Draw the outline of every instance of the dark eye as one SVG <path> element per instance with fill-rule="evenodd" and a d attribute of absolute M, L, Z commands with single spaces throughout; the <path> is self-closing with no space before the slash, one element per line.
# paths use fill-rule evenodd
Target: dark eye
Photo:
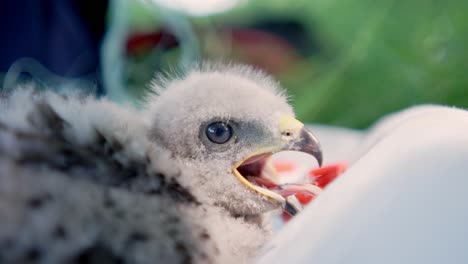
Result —
<path fill-rule="evenodd" d="M 209 140 L 214 143 L 220 144 L 224 144 L 230 140 L 233 134 L 231 125 L 221 122 L 215 122 L 210 124 L 209 124 L 206 129 L 206 135 Z"/>

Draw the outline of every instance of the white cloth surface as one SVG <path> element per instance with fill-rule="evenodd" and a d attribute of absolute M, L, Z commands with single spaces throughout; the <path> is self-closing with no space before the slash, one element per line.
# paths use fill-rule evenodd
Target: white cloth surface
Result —
<path fill-rule="evenodd" d="M 257 261 L 262 264 L 285 263 L 428 263 L 468 263 L 468 147 L 468 112 L 453 108 L 434 106 L 420 106 L 385 117 L 367 131 L 359 131 L 323 126 L 311 126 L 322 143 L 326 164 L 338 161 L 348 161 L 350 168 L 325 189 L 305 210 L 286 225 L 266 248 L 266 253 Z"/>

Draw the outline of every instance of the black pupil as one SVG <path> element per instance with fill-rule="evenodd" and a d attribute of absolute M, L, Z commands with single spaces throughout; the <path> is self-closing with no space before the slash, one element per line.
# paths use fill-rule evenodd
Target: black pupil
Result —
<path fill-rule="evenodd" d="M 232 129 L 228 124 L 221 122 L 216 122 L 209 125 L 208 126 L 206 130 L 206 134 L 209 140 L 215 143 L 220 144 L 226 143 L 232 136 Z"/>

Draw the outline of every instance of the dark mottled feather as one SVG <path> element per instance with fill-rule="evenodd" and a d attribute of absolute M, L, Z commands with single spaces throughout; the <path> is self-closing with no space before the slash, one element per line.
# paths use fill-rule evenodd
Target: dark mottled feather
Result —
<path fill-rule="evenodd" d="M 0 227 L 0 263 L 155 263 L 159 262 L 192 263 L 195 259 L 206 258 L 213 255 L 203 248 L 215 248 L 199 244 L 197 232 L 206 232 L 203 228 L 187 221 L 186 211 L 199 206 L 196 198 L 178 182 L 175 175 L 165 175 L 151 167 L 150 157 L 139 159 L 129 156 L 124 163 L 116 155 L 125 155 L 122 143 L 95 130 L 95 141 L 81 145 L 69 140 L 66 134 L 67 123 L 45 101 L 41 101 L 27 117 L 33 129 L 24 132 L 0 122 L 0 217 L 3 223 Z M 203 242 L 208 246 L 212 241 Z"/>
<path fill-rule="evenodd" d="M 181 185 L 173 175 L 163 175 L 148 167 L 152 164 L 146 159 L 137 159 L 130 157 L 123 162 L 114 157 L 120 154 L 124 154 L 122 143 L 113 138 L 106 137 L 96 129 L 94 141 L 84 145 L 78 145 L 68 140 L 65 134 L 65 127 L 69 125 L 55 112 L 47 102 L 41 101 L 36 104 L 35 111 L 30 112 L 27 118 L 31 125 L 35 128 L 34 132 L 24 132 L 8 128 L 5 124 L 0 123 L 0 135 L 8 134 L 11 139 L 16 140 L 15 144 L 17 153 L 15 157 L 11 157 L 18 165 L 44 167 L 60 172 L 70 177 L 89 180 L 105 185 L 123 188 L 137 192 L 152 194 L 159 194 L 166 193 L 177 201 L 184 202 L 198 203 L 194 196 L 185 188 Z M 0 154 L 8 157 L 10 153 L 3 153 L 0 144 Z"/>

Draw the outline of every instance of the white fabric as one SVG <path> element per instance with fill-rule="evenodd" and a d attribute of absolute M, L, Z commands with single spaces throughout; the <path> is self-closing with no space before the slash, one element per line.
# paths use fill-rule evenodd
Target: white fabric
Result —
<path fill-rule="evenodd" d="M 267 247 L 266 252 L 257 262 L 262 264 L 285 263 L 437 263 L 468 263 L 468 145 L 468 112 L 448 107 L 421 106 L 386 117 L 365 133 L 345 129 L 328 127 L 312 127 L 322 143 L 326 160 L 325 164 L 346 159 L 350 164 L 349 170 L 330 185 L 299 215 L 286 225 Z"/>

